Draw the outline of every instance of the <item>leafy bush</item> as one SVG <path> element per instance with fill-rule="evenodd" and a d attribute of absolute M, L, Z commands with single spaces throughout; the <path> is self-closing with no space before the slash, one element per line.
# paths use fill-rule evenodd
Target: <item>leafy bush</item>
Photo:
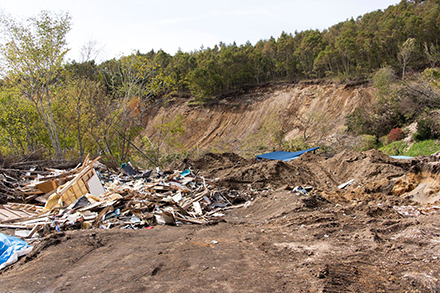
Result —
<path fill-rule="evenodd" d="M 440 88 L 440 71 L 436 68 L 427 68 L 429 69 L 425 69 L 422 73 L 422 77 L 425 81 L 429 82 L 431 86 L 438 88 Z"/>
<path fill-rule="evenodd" d="M 405 136 L 405 135 L 402 129 L 398 127 L 395 128 L 391 130 L 389 136 L 388 134 L 388 139 L 392 142 L 402 140 Z"/>
<path fill-rule="evenodd" d="M 287 140 L 284 144 L 284 150 L 286 151 L 293 152 L 307 149 L 312 147 L 312 146 L 305 142 L 303 138 L 301 137 L 288 141 Z"/>
<path fill-rule="evenodd" d="M 415 137 L 415 139 L 420 141 L 430 139 L 440 138 L 440 127 L 439 123 L 427 115 L 424 115 L 423 117 L 418 120 L 417 129 L 417 134 Z"/>
<path fill-rule="evenodd" d="M 390 93 L 391 89 L 391 85 L 394 80 L 396 79 L 394 70 L 389 66 L 388 67 L 384 67 L 377 70 L 375 74 L 373 76 L 373 83 L 374 87 L 378 89 L 378 97 L 382 97 Z"/>
<path fill-rule="evenodd" d="M 336 152 L 335 148 L 330 145 L 329 145 L 322 143 L 317 146 L 320 148 L 320 153 L 331 154 L 336 154 Z"/>
<path fill-rule="evenodd" d="M 357 151 L 365 151 L 379 147 L 378 146 L 378 145 L 376 137 L 372 135 L 362 135 L 360 138 L 360 142 L 355 146 L 354 150 Z"/>

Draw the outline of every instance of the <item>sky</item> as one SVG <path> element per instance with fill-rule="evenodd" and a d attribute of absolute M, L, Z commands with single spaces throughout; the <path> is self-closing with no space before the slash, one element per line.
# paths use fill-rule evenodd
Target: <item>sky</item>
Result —
<path fill-rule="evenodd" d="M 250 41 L 253 45 L 260 40 L 268 39 L 272 36 L 276 38 L 283 32 L 292 33 L 309 29 L 317 29 L 322 30 L 340 22 L 380 9 L 385 10 L 388 6 L 398 4 L 400 0 L 251 0 L 224 0 L 220 1 L 198 0 L 74 0 L 0 0 L 0 12 L 19 19 L 24 19 L 36 15 L 42 10 L 48 10 L 56 13 L 68 12 L 72 18 L 72 29 L 67 35 L 68 46 L 71 50 L 66 57 L 71 60 L 82 61 L 81 49 L 87 44 L 92 44 L 95 49 L 100 52 L 96 58 L 97 62 L 119 57 L 137 51 L 143 53 L 161 49 L 172 55 L 179 51 L 188 52 L 214 46 L 220 42 L 227 44 L 235 42 L 240 45 Z"/>

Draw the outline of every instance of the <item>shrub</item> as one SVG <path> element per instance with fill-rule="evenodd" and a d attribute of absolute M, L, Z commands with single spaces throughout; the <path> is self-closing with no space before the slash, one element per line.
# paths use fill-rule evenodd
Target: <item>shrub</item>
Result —
<path fill-rule="evenodd" d="M 430 117 L 426 115 L 418 120 L 417 129 L 417 135 L 416 139 L 418 140 L 422 140 L 433 139 L 438 138 L 440 135 L 440 125 L 435 120 Z"/>
<path fill-rule="evenodd" d="M 360 137 L 360 141 L 354 148 L 355 151 L 365 151 L 379 147 L 375 136 L 369 135 L 363 135 Z"/>
<path fill-rule="evenodd" d="M 384 67 L 378 70 L 373 76 L 373 81 L 374 85 L 378 90 L 378 97 L 382 97 L 390 93 L 392 89 L 391 86 L 392 83 L 395 79 L 395 73 L 393 69 L 389 66 L 388 67 Z"/>
<path fill-rule="evenodd" d="M 418 132 L 414 132 L 411 136 L 412 140 L 415 141 L 421 141 L 420 136 Z"/>
<path fill-rule="evenodd" d="M 398 127 L 392 129 L 389 134 L 388 137 L 389 141 L 393 142 L 396 141 L 402 140 L 405 136 L 405 135 L 402 129 Z"/>
<path fill-rule="evenodd" d="M 430 139 L 432 135 L 431 124 L 431 122 L 429 118 L 419 119 L 417 126 L 417 132 L 418 134 L 416 138 L 419 140 L 423 140 Z"/>
<path fill-rule="evenodd" d="M 302 137 L 287 141 L 284 144 L 284 150 L 286 151 L 293 152 L 307 149 L 312 147 L 307 143 L 306 143 Z"/>

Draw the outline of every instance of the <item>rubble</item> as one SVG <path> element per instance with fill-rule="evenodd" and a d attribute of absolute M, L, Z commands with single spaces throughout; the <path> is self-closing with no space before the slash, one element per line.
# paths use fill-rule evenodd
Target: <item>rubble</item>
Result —
<path fill-rule="evenodd" d="M 223 211 L 243 206 L 252 199 L 255 191 L 238 191 L 219 186 L 216 181 L 195 174 L 189 169 L 164 173 L 159 169 L 154 171 L 148 170 L 142 172 L 134 168 L 129 164 L 123 164 L 119 173 L 109 170 L 98 161 L 99 157 L 91 161 L 88 156 L 83 163 L 70 170 L 47 169 L 45 176 L 37 175 L 26 178 L 26 183 L 5 175 L 1 178 L 7 187 L 7 203 L 0 204 L 0 228 L 17 229 L 16 235 L 25 238 L 46 234 L 51 231 L 61 231 L 70 229 L 111 228 L 131 229 L 148 228 L 158 224 L 165 225 L 196 224 L 204 225 L 218 222 L 223 218 Z M 22 201 L 22 203 L 15 203 L 11 201 Z"/>

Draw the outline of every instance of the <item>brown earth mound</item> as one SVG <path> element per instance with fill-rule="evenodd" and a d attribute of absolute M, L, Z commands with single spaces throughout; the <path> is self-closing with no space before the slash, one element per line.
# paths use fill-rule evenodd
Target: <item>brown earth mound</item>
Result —
<path fill-rule="evenodd" d="M 399 160 L 393 159 L 378 151 L 375 150 L 361 153 L 345 151 L 329 159 L 316 154 L 307 153 L 295 160 L 288 162 L 264 160 L 246 160 L 234 154 L 227 153 L 223 154 L 208 154 L 193 162 L 186 160 L 186 166 L 198 170 L 204 176 L 211 178 L 218 177 L 223 185 L 238 188 L 246 188 L 250 184 L 257 189 L 277 189 L 287 186 L 310 186 L 319 191 L 334 191 L 341 184 L 353 179 L 357 185 L 361 185 L 384 180 L 388 183 L 408 172 L 413 164 L 410 160 Z"/>

